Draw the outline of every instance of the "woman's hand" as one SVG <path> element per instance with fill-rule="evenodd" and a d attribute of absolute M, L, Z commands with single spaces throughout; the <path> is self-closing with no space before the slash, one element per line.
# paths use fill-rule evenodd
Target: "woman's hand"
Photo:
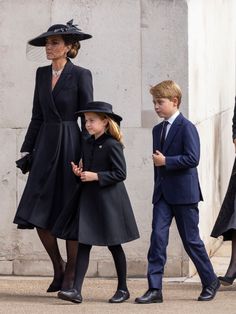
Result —
<path fill-rule="evenodd" d="M 21 158 L 22 158 L 29 154 L 29 152 L 21 152 Z"/>
<path fill-rule="evenodd" d="M 81 172 L 80 177 L 82 182 L 94 181 L 98 181 L 98 177 L 97 173 L 88 171 L 83 171 L 85 172 Z"/>
<path fill-rule="evenodd" d="M 82 157 L 79 162 L 79 168 L 83 169 L 81 168 L 83 168 L 83 164 Z"/>
<path fill-rule="evenodd" d="M 74 162 L 71 162 L 72 168 L 73 173 L 77 176 L 81 176 L 81 173 L 83 169 L 81 169 L 83 168 L 79 166 L 81 165 L 77 166 Z"/>
<path fill-rule="evenodd" d="M 235 148 L 235 153 L 236 151 L 236 139 L 235 137 L 233 141 Z"/>

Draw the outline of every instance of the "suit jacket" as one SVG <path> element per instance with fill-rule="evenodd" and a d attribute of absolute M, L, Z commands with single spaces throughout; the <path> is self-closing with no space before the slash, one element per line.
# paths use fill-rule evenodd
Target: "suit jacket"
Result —
<path fill-rule="evenodd" d="M 166 201 L 170 204 L 191 204 L 196 203 L 203 199 L 198 178 L 197 166 L 199 162 L 200 154 L 200 143 L 198 133 L 195 126 L 180 113 L 174 121 L 167 135 L 162 152 L 166 159 L 166 165 L 161 167 L 154 167 L 154 176 L 155 180 L 153 198 L 153 204 L 155 204 L 160 198 L 163 195 Z M 157 150 L 161 151 L 160 144 L 160 139 L 163 122 L 153 127 L 153 153 Z"/>

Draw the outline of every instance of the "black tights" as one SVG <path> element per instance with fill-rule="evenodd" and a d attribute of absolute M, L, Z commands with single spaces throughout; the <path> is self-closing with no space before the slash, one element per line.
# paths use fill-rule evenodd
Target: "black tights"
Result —
<path fill-rule="evenodd" d="M 60 285 L 62 289 L 68 289 L 72 288 L 74 279 L 75 268 L 77 252 L 77 241 L 71 241 L 67 240 L 66 243 L 67 259 L 67 263 L 64 262 L 61 256 L 57 242 L 57 238 L 52 235 L 48 230 L 42 229 L 37 228 L 38 235 L 51 260 L 53 265 L 54 275 L 53 284 Z"/>
<path fill-rule="evenodd" d="M 89 257 L 92 246 L 90 245 L 83 244 L 79 243 L 78 248 L 77 262 L 76 269 L 76 273 L 75 277 L 74 288 L 79 292 L 81 292 L 83 281 L 88 268 L 89 262 Z M 127 273 L 126 266 L 126 259 L 125 254 L 121 245 L 117 245 L 113 246 L 107 246 L 110 251 L 113 257 L 116 269 L 118 280 L 118 285 L 117 289 L 126 290 L 127 290 L 126 277 L 126 271 Z"/>

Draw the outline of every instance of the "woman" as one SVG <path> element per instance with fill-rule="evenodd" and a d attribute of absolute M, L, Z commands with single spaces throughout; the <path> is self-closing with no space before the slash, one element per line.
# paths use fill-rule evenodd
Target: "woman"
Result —
<path fill-rule="evenodd" d="M 70 168 L 70 161 L 80 159 L 81 152 L 80 148 L 81 136 L 81 131 L 77 123 L 77 116 L 75 112 L 82 110 L 87 103 L 93 100 L 92 76 L 89 70 L 73 64 L 69 58 L 75 58 L 80 47 L 80 41 L 93 37 L 82 32 L 70 20 L 66 25 L 62 24 L 51 25 L 48 31 L 29 41 L 30 46 L 45 46 L 47 59 L 52 61 L 51 65 L 43 67 L 37 69 L 32 116 L 21 151 L 24 155 L 28 152 L 33 155 L 33 161 L 25 189 L 18 207 L 14 221 L 20 229 L 29 229 L 36 228 L 40 239 L 52 262 L 54 271 L 54 278 L 47 291 L 51 292 L 71 288 L 74 280 L 75 261 L 77 253 L 77 241 L 66 240 L 67 264 L 63 261 L 58 247 L 57 238 L 51 232 L 58 217 L 72 193 L 75 193 L 78 188 L 78 184 Z M 82 120 L 82 131 L 86 132 Z"/>
<path fill-rule="evenodd" d="M 223 241 L 232 241 L 232 250 L 230 263 L 225 275 L 226 276 L 220 276 L 219 279 L 222 285 L 232 285 L 236 277 L 236 158 L 235 160 L 228 188 L 222 205 L 219 214 L 212 231 L 211 236 L 216 238 L 223 235 Z M 232 131 L 233 141 L 236 151 L 236 101 L 235 103 L 233 121 Z"/>

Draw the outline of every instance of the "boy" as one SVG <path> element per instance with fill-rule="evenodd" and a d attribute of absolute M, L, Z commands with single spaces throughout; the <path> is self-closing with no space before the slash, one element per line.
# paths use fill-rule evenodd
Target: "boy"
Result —
<path fill-rule="evenodd" d="M 198 221 L 199 223 L 198 202 L 203 200 L 198 179 L 197 166 L 199 162 L 200 154 L 200 145 L 198 133 L 194 125 L 179 112 L 179 108 L 182 94 L 178 85 L 172 81 L 163 81 L 149 90 L 153 97 L 154 108 L 159 117 L 165 120 L 153 128 L 153 150 L 154 174 L 155 180 L 153 198 L 153 216 L 151 240 L 148 256 L 148 280 L 149 288 L 143 296 L 135 299 L 135 302 L 143 304 L 163 302 L 162 291 L 162 279 L 166 257 L 166 248 L 168 243 L 169 229 L 173 217 L 175 217 L 177 227 L 185 249 L 187 253 L 193 262 L 197 270 L 201 280 L 203 289 L 197 301 L 207 301 L 213 299 L 220 285 L 219 281 L 214 272 L 203 243 L 199 236 Z"/>

